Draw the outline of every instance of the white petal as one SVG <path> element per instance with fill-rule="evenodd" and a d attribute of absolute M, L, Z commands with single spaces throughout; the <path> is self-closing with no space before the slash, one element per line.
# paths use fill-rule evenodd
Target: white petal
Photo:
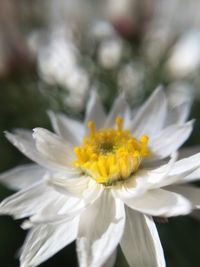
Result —
<path fill-rule="evenodd" d="M 75 217 L 79 215 L 85 207 L 85 205 L 83 201 L 77 198 L 71 197 L 66 196 L 61 194 L 57 194 L 56 197 L 52 196 L 51 200 L 44 204 L 42 209 L 32 216 L 26 221 L 22 224 L 22 229 L 27 229 L 32 227 L 38 224 L 47 224 L 57 222 L 65 222 L 71 220 Z"/>
<path fill-rule="evenodd" d="M 170 171 L 169 175 L 175 176 L 176 175 L 184 174 L 184 175 L 188 172 L 192 172 L 199 167 L 200 163 L 200 153 L 198 153 L 190 157 L 180 160 L 176 162 L 175 163 L 172 167 L 171 171 Z"/>
<path fill-rule="evenodd" d="M 94 180 L 87 176 L 85 176 L 69 179 L 58 178 L 54 177 L 47 180 L 48 184 L 49 185 L 59 192 L 68 196 L 73 196 L 82 199 L 87 203 L 91 203 L 95 201 L 101 194 L 103 191 L 103 187 L 102 185 L 95 182 Z"/>
<path fill-rule="evenodd" d="M 169 110 L 167 116 L 168 125 L 169 124 L 178 123 L 182 123 L 186 121 L 189 115 L 193 101 L 194 95 L 191 86 L 184 84 L 179 83 L 175 83 L 169 88 L 167 88 L 166 93 L 168 100 L 169 106 Z"/>
<path fill-rule="evenodd" d="M 15 134 L 28 141 L 34 144 L 34 140 L 32 136 L 32 132 L 31 130 L 23 129 L 14 129 L 14 134 Z"/>
<path fill-rule="evenodd" d="M 179 194 L 184 196 L 186 198 L 190 200 L 196 208 L 200 208 L 200 188 L 194 186 L 188 185 L 172 185 L 165 188 L 168 190 Z"/>
<path fill-rule="evenodd" d="M 38 183 L 26 189 L 22 190 L 17 193 L 12 195 L 4 200 L 0 203 L 0 213 L 3 214 L 7 214 L 12 215 L 16 218 L 20 218 L 27 217 L 34 214 L 38 212 L 50 201 L 52 201 L 52 199 L 56 199 L 58 193 L 53 190 L 45 185 L 44 182 L 38 182 Z"/>
<path fill-rule="evenodd" d="M 41 128 L 35 128 L 34 131 L 33 136 L 35 140 L 37 150 L 48 159 L 58 164 L 65 166 L 71 167 L 74 156 L 73 150 L 73 146 L 70 144 L 66 142 L 58 136 L 45 129 Z"/>
<path fill-rule="evenodd" d="M 33 267 L 37 266 L 51 257 L 75 239 L 76 239 L 79 219 L 75 217 L 72 221 L 61 224 L 53 224 L 41 225 L 34 228 L 30 231 L 28 235 L 22 248 L 22 252 L 20 258 L 20 267 Z"/>
<path fill-rule="evenodd" d="M 116 249 L 109 258 L 106 262 L 102 267 L 113 267 L 116 261 L 117 255 L 117 249 Z"/>
<path fill-rule="evenodd" d="M 167 217 L 182 215 L 188 214 L 193 209 L 192 205 L 188 200 L 181 196 L 181 195 L 164 190 L 160 189 L 156 189 L 154 190 L 150 190 L 140 197 L 131 199 L 126 199 L 128 198 L 121 199 L 126 205 L 133 209 L 141 212 L 147 214 L 154 216 Z"/>
<path fill-rule="evenodd" d="M 0 175 L 0 182 L 11 189 L 16 190 L 20 190 L 30 186 L 35 183 L 36 183 L 42 179 L 46 173 L 47 171 L 46 169 L 35 164 L 28 164 L 20 166 L 19 166 L 5 172 Z"/>
<path fill-rule="evenodd" d="M 74 170 L 74 169 L 63 166 L 57 163 L 50 160 L 39 152 L 36 148 L 34 140 L 28 140 L 24 138 L 20 135 L 16 135 L 6 132 L 6 138 L 16 147 L 24 154 L 32 160 L 39 164 L 40 165 L 46 167 L 47 169 L 51 169 L 55 171 L 63 171 L 64 173 L 68 172 L 69 173 L 75 173 L 75 171 L 78 175 L 79 171 L 78 170 Z"/>
<path fill-rule="evenodd" d="M 65 140 L 66 140 L 74 145 L 76 145 L 81 142 L 82 139 L 84 134 L 84 128 L 82 124 L 81 123 L 70 118 L 69 118 L 63 114 L 55 114 L 55 113 L 51 111 L 47 113 L 49 114 L 50 119 L 55 132 L 59 135 Z"/>
<path fill-rule="evenodd" d="M 166 267 L 163 251 L 155 224 L 152 219 L 152 218 L 141 214 L 126 207 L 126 221 L 124 233 L 123 237 L 120 244 L 123 252 L 125 256 L 130 267 Z"/>
<path fill-rule="evenodd" d="M 115 101 L 110 111 L 103 127 L 105 128 L 109 128 L 114 127 L 115 123 L 115 120 L 117 116 L 123 116 L 125 112 L 128 105 L 124 97 L 121 93 Z"/>
<path fill-rule="evenodd" d="M 157 136 L 153 139 L 151 139 L 149 144 L 151 152 L 152 152 L 152 159 L 162 159 L 166 157 L 167 157 L 173 153 L 187 140 L 191 133 L 193 129 L 193 127 L 194 121 L 191 121 L 184 124 L 179 124 L 170 126 L 165 129 Z"/>
<path fill-rule="evenodd" d="M 112 190 L 111 191 L 114 197 L 122 198 L 122 199 L 126 198 L 128 199 L 132 198 L 137 197 L 144 194 L 148 189 L 148 185 L 146 181 L 146 178 L 148 175 L 147 171 L 144 170 L 137 173 L 137 175 L 132 177 L 128 179 L 122 183 L 117 184 L 112 186 Z"/>
<path fill-rule="evenodd" d="M 166 98 L 162 88 L 160 86 L 158 89 L 154 91 L 154 92 L 138 112 L 133 120 L 132 125 L 130 129 L 133 133 L 135 136 L 139 137 L 144 134 L 145 134 L 151 137 L 162 129 L 164 123 L 167 110 L 167 107 Z"/>
<path fill-rule="evenodd" d="M 96 128 L 98 129 L 102 127 L 105 121 L 106 116 L 100 99 L 96 91 L 94 90 L 92 90 L 91 93 L 91 95 L 87 105 L 86 111 L 86 115 L 85 122 L 87 128 L 87 125 L 88 121 L 93 120 L 95 123 Z"/>
<path fill-rule="evenodd" d="M 166 186 L 170 185 L 174 183 L 184 183 L 188 181 L 189 181 L 189 179 L 195 178 L 195 171 L 197 175 L 200 168 L 199 166 L 200 164 L 200 153 L 197 154 L 192 156 L 175 162 L 171 164 L 169 171 L 158 181 L 154 184 L 154 188 L 157 188 Z M 160 167 L 161 170 L 163 168 L 167 165 L 163 165 L 165 166 Z M 159 169 L 160 168 L 156 169 L 159 170 Z M 154 172 L 153 170 L 152 173 Z M 194 173 L 194 178 L 193 176 Z M 191 178 L 190 176 L 191 174 Z"/>
<path fill-rule="evenodd" d="M 124 222 L 124 206 L 120 200 L 115 200 L 107 189 L 102 196 L 88 209 L 81 215 L 80 222 L 79 231 L 77 241 L 77 248 L 79 263 L 80 267 L 99 267 L 103 265 L 116 248 L 121 238 L 123 232 Z"/>
<path fill-rule="evenodd" d="M 191 182 L 195 181 L 200 180 L 200 168 L 198 168 L 190 174 L 186 176 L 181 180 L 184 182 Z"/>
<path fill-rule="evenodd" d="M 187 103 L 187 101 L 183 103 L 168 110 L 166 121 L 165 123 L 165 127 L 170 125 L 175 124 L 184 123 L 188 118 L 190 111 L 191 107 L 191 103 L 189 100 Z"/>

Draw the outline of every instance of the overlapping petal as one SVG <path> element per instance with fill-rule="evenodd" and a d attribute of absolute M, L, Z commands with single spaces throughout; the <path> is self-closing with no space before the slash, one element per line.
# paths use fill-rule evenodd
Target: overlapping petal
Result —
<path fill-rule="evenodd" d="M 164 124 L 167 111 L 167 104 L 166 97 L 162 88 L 160 87 L 159 87 L 139 110 L 136 114 L 134 118 L 130 127 L 130 129 L 135 136 L 138 137 L 143 136 L 141 135 L 147 134 L 150 138 L 161 130 Z"/>
<path fill-rule="evenodd" d="M 194 121 L 189 121 L 189 122 L 182 124 L 178 124 L 172 125 L 163 130 L 159 135 L 157 135 L 150 140 L 150 149 L 152 153 L 152 158 L 153 160 L 157 159 L 161 159 L 165 158 L 169 156 L 180 148 L 190 135 L 193 129 L 193 127 Z"/>
<path fill-rule="evenodd" d="M 85 122 L 85 126 L 87 130 L 87 125 L 89 120 L 93 120 L 94 121 L 97 128 L 98 129 L 102 127 L 105 121 L 106 116 L 101 102 L 99 97 L 96 91 L 93 90 L 89 99 L 86 109 Z"/>
<path fill-rule="evenodd" d="M 48 178 L 48 184 L 54 188 L 56 190 L 64 195 L 76 197 L 84 200 L 85 203 L 92 203 L 98 198 L 99 198 L 105 188 L 102 185 L 97 183 L 89 177 L 87 176 L 81 176 L 83 177 L 69 179 L 53 177 L 54 178 Z"/>
<path fill-rule="evenodd" d="M 77 216 L 70 221 L 64 223 L 58 224 L 59 223 L 51 224 L 42 224 L 35 227 L 30 231 L 21 250 L 20 263 L 22 267 L 33 267 L 37 266 L 46 260 L 51 257 L 56 253 L 74 240 L 76 239 L 77 235 L 79 219 Z"/>
<path fill-rule="evenodd" d="M 103 126 L 105 128 L 109 128 L 114 127 L 115 123 L 115 121 L 116 117 L 120 115 L 120 116 L 124 117 L 124 115 L 128 108 L 127 102 L 126 101 L 124 95 L 120 94 L 116 99 L 107 117 Z"/>
<path fill-rule="evenodd" d="M 191 212 L 193 206 L 191 202 L 182 196 L 178 194 L 161 189 L 153 189 L 155 190 L 150 190 L 141 196 L 137 198 L 126 198 L 122 195 L 119 195 L 120 199 L 129 207 L 142 213 L 152 215 L 152 216 L 169 217 L 181 215 L 185 215 Z"/>
<path fill-rule="evenodd" d="M 16 190 L 21 190 L 34 184 L 41 180 L 46 175 L 47 171 L 48 170 L 36 164 L 25 164 L 27 165 L 22 165 L 11 169 L 5 172 L 0 175 L 0 182 L 5 185 L 11 189 Z"/>
<path fill-rule="evenodd" d="M 83 137 L 84 133 L 84 129 L 83 124 L 76 120 L 74 120 L 65 116 L 64 114 L 55 114 L 54 112 L 50 111 L 49 110 L 48 114 L 50 118 L 54 131 L 59 135 L 65 140 L 70 143 L 74 145 L 76 145 L 80 143 Z"/>
<path fill-rule="evenodd" d="M 71 161 L 70 154 L 72 157 L 72 151 L 63 146 L 60 151 L 59 149 L 61 144 L 56 149 L 59 155 L 55 155 L 55 151 L 53 154 L 54 147 L 60 142 L 57 138 L 54 139 L 55 136 L 50 134 L 48 140 L 48 136 L 44 136 L 43 133 L 44 135 L 43 129 L 41 133 L 41 131 L 36 133 L 35 136 L 35 140 L 29 136 L 30 140 L 21 135 L 17 134 L 6 133 L 6 136 L 8 140 L 24 154 L 32 160 L 48 169 L 50 169 L 54 171 L 67 172 L 70 174 L 76 173 L 80 173 L 80 171 L 71 168 L 71 165 L 70 167 L 66 167 L 67 163 L 69 166 L 69 161 L 67 161 L 67 159 Z M 65 150 L 67 154 L 64 154 L 64 150 Z M 64 165 L 60 164 L 64 162 Z M 48 133 L 47 129 L 45 132 Z M 51 152 L 53 153 L 51 156 Z M 62 158 L 64 155 L 64 159 Z"/>
<path fill-rule="evenodd" d="M 148 216 L 141 214 L 136 211 L 131 210 L 130 208 L 126 208 L 126 222 L 123 237 L 120 243 L 123 252 L 130 267 L 166 267 L 163 250 L 161 245 L 157 230 L 152 218 Z"/>
<path fill-rule="evenodd" d="M 30 216 L 38 212 L 43 209 L 44 206 L 48 203 L 55 200 L 58 196 L 58 193 L 47 186 L 46 185 L 43 181 L 42 181 L 31 186 L 12 195 L 1 202 L 0 207 L 0 213 L 3 214 L 8 214 L 12 215 L 16 218 L 22 218 Z"/>
<path fill-rule="evenodd" d="M 124 207 L 122 202 L 113 198 L 111 194 L 106 190 L 102 196 L 89 208 L 81 215 L 78 235 L 77 240 L 77 248 L 79 263 L 79 267 L 99 267 L 103 265 L 116 248 L 120 240 L 123 233 L 125 220 Z"/>

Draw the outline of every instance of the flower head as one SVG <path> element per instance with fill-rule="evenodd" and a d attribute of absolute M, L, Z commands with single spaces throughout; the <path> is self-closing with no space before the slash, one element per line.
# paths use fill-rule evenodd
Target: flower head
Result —
<path fill-rule="evenodd" d="M 97 131 L 95 130 L 95 126 L 93 121 L 89 121 L 88 125 L 90 132 L 88 136 L 84 138 L 83 143 L 81 146 L 75 148 L 74 151 L 77 156 L 77 160 L 74 162 L 74 166 L 80 168 L 94 179 L 95 179 L 97 183 L 101 183 L 105 185 L 109 185 L 117 181 L 128 179 L 131 175 L 137 171 L 143 158 L 149 156 L 150 153 L 147 147 L 148 140 L 148 136 L 142 136 L 141 140 L 137 140 L 130 132 L 129 130 L 122 130 L 122 119 L 119 117 L 116 118 L 117 129 L 101 129 Z"/>
<path fill-rule="evenodd" d="M 161 244 L 152 216 L 167 217 L 187 214 L 200 206 L 199 191 L 196 187 L 181 185 L 186 182 L 198 179 L 200 175 L 200 153 L 181 159 L 177 161 L 177 150 L 187 139 L 192 131 L 193 121 L 186 122 L 190 107 L 190 101 L 185 100 L 173 106 L 169 104 L 169 100 L 162 88 L 158 88 L 141 108 L 133 116 L 122 94 L 117 99 L 107 117 L 97 94 L 93 91 L 86 109 L 86 116 L 84 124 L 66 117 L 62 114 L 49 113 L 52 124 L 56 134 L 40 128 L 35 128 L 33 134 L 27 131 L 19 130 L 14 134 L 6 133 L 7 138 L 21 151 L 32 160 L 37 163 L 15 168 L 1 175 L 1 181 L 11 187 L 20 191 L 2 202 L 0 208 L 1 214 L 10 214 L 17 218 L 30 218 L 23 223 L 22 228 L 30 228 L 20 256 L 21 267 L 28 267 L 37 266 L 74 240 L 77 239 L 77 250 L 80 267 L 101 267 L 106 263 L 111 267 L 114 263 L 116 249 L 119 243 L 130 266 L 151 267 L 165 267 L 165 262 Z"/>

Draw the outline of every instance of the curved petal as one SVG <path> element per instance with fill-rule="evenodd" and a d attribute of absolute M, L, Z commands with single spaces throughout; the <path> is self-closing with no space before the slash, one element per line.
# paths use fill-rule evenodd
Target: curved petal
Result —
<path fill-rule="evenodd" d="M 124 95 L 120 94 L 116 99 L 106 119 L 105 123 L 103 127 L 105 128 L 109 128 L 114 127 L 115 123 L 115 120 L 117 116 L 123 116 L 125 112 L 128 105 L 124 97 Z"/>
<path fill-rule="evenodd" d="M 188 185 L 172 185 L 165 188 L 168 190 L 179 194 L 184 196 L 186 198 L 190 200 L 190 202 L 192 202 L 195 207 L 199 209 L 200 207 L 200 188 L 194 186 Z"/>
<path fill-rule="evenodd" d="M 84 129 L 83 125 L 79 122 L 70 118 L 69 118 L 63 114 L 55 114 L 54 112 L 50 111 L 48 113 L 51 123 L 55 132 L 59 135 L 65 140 L 74 145 L 76 145 L 80 143 L 84 134 Z"/>
<path fill-rule="evenodd" d="M 59 223 L 69 221 L 80 214 L 83 210 L 86 207 L 84 202 L 81 199 L 72 197 L 68 197 L 64 195 L 60 194 L 57 195 L 52 197 L 51 201 L 47 201 L 47 203 L 43 205 L 43 208 L 34 215 L 24 222 L 21 227 L 24 229 L 28 229 L 39 224 Z"/>
<path fill-rule="evenodd" d="M 132 122 L 130 129 L 133 133 L 135 136 L 139 137 L 144 134 L 148 135 L 150 137 L 161 130 L 164 124 L 166 114 L 167 110 L 167 106 L 166 97 L 162 88 L 160 86 L 150 97 L 137 113 L 135 117 Z"/>
<path fill-rule="evenodd" d="M 65 166 L 71 167 L 74 157 L 73 148 L 72 144 L 67 143 L 58 136 L 47 130 L 42 128 L 35 128 L 34 130 L 33 137 L 35 140 L 37 150 L 48 159 L 58 164 Z"/>
<path fill-rule="evenodd" d="M 191 133 L 193 129 L 194 120 L 191 121 L 181 125 L 179 124 L 170 126 L 163 130 L 159 135 L 154 138 L 150 140 L 150 142 L 149 146 L 152 153 L 152 160 L 158 159 L 162 159 L 167 157 L 173 153 L 187 140 Z"/>
<path fill-rule="evenodd" d="M 25 164 L 27 165 L 22 165 L 11 169 L 5 172 L 0 175 L 0 182 L 9 188 L 15 190 L 20 190 L 30 186 L 39 181 L 44 177 L 47 171 L 46 169 L 35 164 Z"/>
<path fill-rule="evenodd" d="M 183 215 L 190 213 L 193 207 L 191 203 L 186 199 L 180 195 L 175 193 L 170 192 L 162 189 L 154 189 L 156 190 L 151 190 L 147 192 L 142 196 L 137 198 L 130 199 L 124 198 L 123 199 L 121 195 L 121 200 L 125 202 L 124 203 L 132 209 L 136 210 L 140 212 L 154 216 L 166 217 L 170 217 L 174 216 Z"/>
<path fill-rule="evenodd" d="M 29 233 L 21 250 L 21 254 L 20 259 L 21 267 L 30 267 L 37 266 L 51 257 L 74 240 L 76 239 L 79 220 L 79 218 L 77 217 L 70 221 L 60 224 L 54 224 L 40 225 L 32 229 Z"/>
<path fill-rule="evenodd" d="M 169 108 L 166 121 L 166 125 L 177 123 L 182 123 L 186 121 L 189 115 L 193 101 L 194 97 L 194 95 L 192 92 L 192 87 L 187 84 L 175 83 L 169 88 L 167 88 L 166 93 L 169 105 Z"/>
<path fill-rule="evenodd" d="M 165 176 L 164 176 L 154 184 L 153 188 L 158 188 L 170 185 L 176 183 L 185 183 L 190 180 L 188 179 L 196 178 L 192 176 L 194 175 L 195 177 L 195 171 L 197 176 L 198 173 L 200 168 L 199 166 L 200 164 L 200 153 L 197 154 L 192 156 L 175 162 L 171 164 L 169 171 L 167 172 Z M 157 169 L 158 170 L 164 168 L 166 165 L 163 166 Z M 154 172 L 153 170 L 152 173 Z M 191 174 L 191 178 L 190 176 Z"/>
<path fill-rule="evenodd" d="M 58 197 L 58 193 L 51 188 L 49 187 L 42 181 L 43 182 L 39 182 L 28 188 L 20 191 L 3 200 L 0 204 L 0 213 L 3 214 L 7 214 L 12 215 L 16 218 L 22 218 L 27 217 L 34 214 L 38 212 L 50 201 L 54 200 Z"/>
<path fill-rule="evenodd" d="M 200 180 L 200 167 L 198 168 L 194 171 L 193 172 L 186 176 L 182 179 L 182 182 L 186 183 L 187 182 L 191 182 L 195 181 Z"/>
<path fill-rule="evenodd" d="M 119 200 L 115 200 L 107 189 L 102 196 L 89 208 L 82 214 L 80 220 L 79 231 L 77 239 L 77 248 L 79 263 L 80 267 L 99 267 L 103 265 L 116 248 L 121 238 L 123 232 L 125 216 L 123 203 Z"/>
<path fill-rule="evenodd" d="M 106 116 L 100 99 L 96 91 L 94 90 L 91 91 L 91 96 L 90 96 L 86 109 L 86 111 L 85 124 L 87 128 L 88 121 L 93 120 L 95 123 L 96 128 L 98 129 L 102 127 L 105 121 Z"/>
<path fill-rule="evenodd" d="M 87 203 L 91 203 L 95 201 L 101 194 L 103 192 L 104 188 L 102 185 L 97 183 L 89 177 L 85 176 L 81 176 L 83 177 L 69 179 L 55 178 L 57 177 L 49 178 L 47 179 L 48 185 L 52 186 L 54 189 L 61 193 L 65 195 L 72 196 L 82 199 Z"/>
<path fill-rule="evenodd" d="M 165 127 L 169 126 L 170 125 L 182 123 L 186 122 L 187 118 L 188 119 L 191 107 L 191 102 L 189 101 L 184 101 L 186 102 L 179 104 L 181 105 L 174 106 L 173 108 L 169 109 L 167 113 L 167 117 L 165 123 Z"/>
<path fill-rule="evenodd" d="M 191 173 L 195 170 L 200 167 L 200 153 L 198 153 L 194 155 L 187 158 L 182 159 L 175 162 L 171 169 L 169 173 L 169 175 L 173 176 L 180 175 L 189 175 L 188 171 L 189 172 Z"/>
<path fill-rule="evenodd" d="M 122 250 L 125 256 L 130 267 L 166 267 L 163 251 L 155 224 L 152 218 L 148 216 L 143 215 L 138 212 L 134 211 L 129 208 L 126 208 L 126 221 L 124 233 L 122 239 L 120 243 Z"/>
<path fill-rule="evenodd" d="M 106 262 L 102 267 L 113 267 L 115 263 L 117 256 L 117 249 L 116 249 L 109 258 Z"/>
<path fill-rule="evenodd" d="M 16 147 L 25 155 L 40 165 L 52 170 L 57 171 L 58 171 L 70 174 L 74 174 L 74 173 L 78 174 L 80 171 L 73 169 L 75 168 L 70 168 L 62 165 L 57 162 L 53 161 L 49 158 L 45 157 L 45 155 L 38 151 L 35 144 L 34 140 L 28 140 L 24 138 L 20 135 L 16 135 L 6 132 L 6 138 Z M 67 163 L 66 161 L 66 163 L 65 166 Z"/>
<path fill-rule="evenodd" d="M 137 176 L 133 176 L 133 177 L 126 180 L 122 183 L 117 184 L 112 186 L 112 187 L 111 191 L 114 197 L 118 198 L 122 197 L 123 198 L 131 199 L 129 198 L 139 197 L 139 196 L 144 194 L 148 189 L 148 185 L 146 181 L 146 177 L 148 176 L 148 172 L 144 170 L 145 171 L 142 171 L 138 172 Z"/>

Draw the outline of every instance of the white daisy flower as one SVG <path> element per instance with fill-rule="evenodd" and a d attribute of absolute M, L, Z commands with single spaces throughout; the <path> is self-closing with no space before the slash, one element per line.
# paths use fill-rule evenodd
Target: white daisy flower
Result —
<path fill-rule="evenodd" d="M 187 139 L 192 131 L 194 121 L 185 122 L 188 116 L 190 102 L 186 100 L 178 105 L 169 105 L 168 98 L 162 88 L 158 88 L 132 118 L 131 112 L 122 94 L 117 98 L 107 117 L 97 94 L 93 91 L 86 109 L 86 115 L 84 124 L 61 115 L 50 112 L 50 117 L 56 134 L 41 128 L 35 128 L 32 134 L 24 130 L 19 130 L 14 134 L 6 133 L 7 138 L 23 153 L 36 163 L 16 168 L 1 175 L 1 181 L 11 187 L 20 191 L 4 200 L 0 206 L 0 214 L 9 214 L 17 218 L 30 218 L 23 223 L 23 228 L 31 228 L 29 233 L 21 250 L 20 267 L 33 267 L 39 265 L 76 239 L 79 267 L 89 267 L 114 266 L 116 246 L 120 245 L 129 265 L 133 267 L 166 267 L 163 251 L 155 224 L 151 216 L 168 217 L 188 214 L 194 209 L 200 206 L 199 188 L 182 184 L 200 178 L 200 153 L 177 161 L 177 150 Z"/>

